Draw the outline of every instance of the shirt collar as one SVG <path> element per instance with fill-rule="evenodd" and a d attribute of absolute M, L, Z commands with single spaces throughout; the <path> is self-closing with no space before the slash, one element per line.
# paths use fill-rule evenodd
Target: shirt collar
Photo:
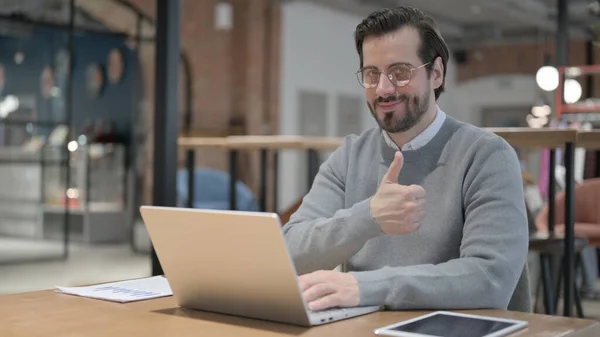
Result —
<path fill-rule="evenodd" d="M 401 150 L 403 151 L 416 150 L 421 147 L 426 145 L 438 132 L 442 126 L 446 118 L 446 114 L 437 106 L 436 116 L 433 121 L 426 129 L 404 145 Z M 393 141 L 389 135 L 386 131 L 382 131 L 383 136 L 385 141 L 388 145 L 396 150 L 400 150 L 398 146 Z"/>

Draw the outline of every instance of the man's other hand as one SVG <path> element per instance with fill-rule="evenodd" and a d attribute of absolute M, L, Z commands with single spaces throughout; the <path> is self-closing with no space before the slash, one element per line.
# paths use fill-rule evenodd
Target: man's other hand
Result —
<path fill-rule="evenodd" d="M 360 301 L 360 296 L 358 282 L 351 274 L 334 271 L 322 270 L 300 276 L 299 280 L 304 299 L 308 304 L 309 309 L 313 311 L 318 311 L 338 307 L 354 307 L 359 305 Z"/>

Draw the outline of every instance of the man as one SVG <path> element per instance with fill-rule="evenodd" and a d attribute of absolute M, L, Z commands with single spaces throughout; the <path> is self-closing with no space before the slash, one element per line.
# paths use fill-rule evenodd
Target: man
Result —
<path fill-rule="evenodd" d="M 493 134 L 461 122 L 445 114 L 435 103 L 443 91 L 449 52 L 432 19 L 415 8 L 401 7 L 376 11 L 363 20 L 356 28 L 355 41 L 360 60 L 359 81 L 363 86 L 369 107 L 379 126 L 361 134 L 348 136 L 321 167 L 312 187 L 301 206 L 284 227 L 285 236 L 299 275 L 303 294 L 311 310 L 364 305 L 382 305 L 390 309 L 461 309 L 492 308 L 529 311 L 530 304 L 527 273 L 525 265 L 528 248 L 528 229 L 519 162 L 515 152 L 504 140 Z M 333 271 L 338 265 L 345 265 L 348 273 Z"/>

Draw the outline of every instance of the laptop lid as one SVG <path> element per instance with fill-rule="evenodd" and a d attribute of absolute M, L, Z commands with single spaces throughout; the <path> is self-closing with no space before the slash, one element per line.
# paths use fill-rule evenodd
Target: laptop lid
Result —
<path fill-rule="evenodd" d="M 175 298 L 180 306 L 207 311 L 289 323 L 306 326 L 310 325 L 305 302 L 302 297 L 293 263 L 287 249 L 277 214 L 260 212 L 229 211 L 147 206 L 141 206 L 140 212 L 163 270 L 171 286 Z"/>

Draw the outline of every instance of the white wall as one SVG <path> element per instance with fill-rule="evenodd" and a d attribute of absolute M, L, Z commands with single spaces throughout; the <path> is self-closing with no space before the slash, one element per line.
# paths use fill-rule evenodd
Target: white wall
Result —
<path fill-rule="evenodd" d="M 280 130 L 283 135 L 299 135 L 299 128 L 296 122 L 298 117 L 296 96 L 299 90 L 304 89 L 318 90 L 328 94 L 327 115 L 328 124 L 327 135 L 336 135 L 335 98 L 337 94 L 353 94 L 364 97 L 364 90 L 358 83 L 354 74 L 360 64 L 354 46 L 353 31 L 363 17 L 335 10 L 309 2 L 294 1 L 282 4 L 281 63 L 280 92 Z M 482 107 L 531 105 L 539 98 L 539 92 L 534 80 L 534 74 L 497 76 L 482 78 L 456 85 L 456 66 L 451 62 L 448 67 L 446 81 L 446 91 L 440 98 L 438 104 L 448 114 L 460 120 L 480 126 L 480 115 Z M 291 151 L 280 154 L 279 173 L 278 207 L 280 211 L 286 209 L 306 193 L 306 177 L 303 169 L 305 154 Z M 362 130 L 376 125 L 365 103 L 363 107 Z M 473 62 L 486 62 L 482 60 Z"/>
<path fill-rule="evenodd" d="M 519 75 L 500 75 L 483 77 L 457 84 L 456 81 L 456 68 L 453 62 L 450 62 L 447 73 L 446 82 L 446 90 L 440 98 L 438 103 L 443 110 L 450 115 L 460 120 L 479 126 L 481 122 L 481 109 L 487 107 L 498 107 L 505 106 L 509 107 L 520 106 L 528 106 L 533 104 L 541 98 L 542 93 L 535 82 L 534 74 L 529 75 L 525 74 Z M 552 102 L 552 96 L 548 96 Z"/>
<path fill-rule="evenodd" d="M 359 66 L 358 56 L 354 48 L 353 32 L 361 17 L 340 12 L 312 3 L 293 1 L 282 5 L 280 101 L 280 133 L 286 135 L 299 135 L 299 127 L 297 123 L 297 92 L 302 89 L 318 90 L 328 94 L 327 113 L 328 124 L 327 135 L 336 135 L 336 95 L 341 94 L 359 95 L 364 98 L 364 90 L 357 81 L 355 73 Z M 305 154 L 292 151 L 283 151 L 280 156 L 279 166 L 278 201 L 279 210 L 286 209 L 306 193 L 306 178 L 303 171 L 296 168 L 304 164 Z M 364 129 L 376 125 L 365 103 L 363 109 L 362 125 Z"/>

